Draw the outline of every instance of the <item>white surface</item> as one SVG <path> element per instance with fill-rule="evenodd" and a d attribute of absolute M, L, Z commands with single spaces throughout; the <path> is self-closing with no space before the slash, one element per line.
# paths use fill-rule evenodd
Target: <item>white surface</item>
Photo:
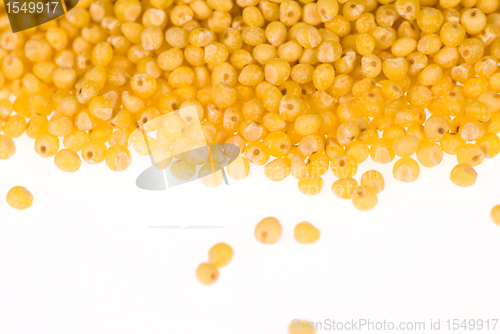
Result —
<path fill-rule="evenodd" d="M 383 172 L 387 187 L 379 196 L 379 204 L 370 212 L 358 212 L 350 202 L 335 198 L 330 190 L 334 178 L 329 171 L 321 195 L 313 197 L 302 196 L 292 176 L 280 183 L 271 183 L 255 165 L 249 178 L 210 190 L 196 182 L 173 188 L 166 192 L 148 192 L 135 187 L 135 177 L 149 165 L 149 158 L 135 156 L 133 166 L 123 173 L 110 172 L 105 165 L 91 166 L 84 163 L 78 172 L 69 175 L 58 170 L 51 159 L 42 160 L 34 153 L 32 140 L 24 136 L 16 140 L 18 151 L 14 158 L 0 162 L 0 334 L 159 333 L 269 334 L 286 333 L 292 319 L 348 321 L 363 318 L 373 321 L 425 321 L 427 332 L 430 319 L 441 319 L 442 329 L 447 318 L 474 319 L 500 318 L 500 228 L 492 223 L 489 216 L 491 207 L 500 202 L 500 159 L 486 160 L 477 169 L 479 177 L 475 187 L 461 190 L 449 181 L 449 172 L 456 163 L 453 157 L 446 156 L 442 164 L 432 169 L 422 168 L 420 178 L 413 184 L 398 183 L 392 179 L 392 165 L 362 164 L 356 179 L 366 170 L 375 168 Z M 219 281 L 209 288 L 199 284 L 194 273 L 199 263 L 206 261 L 209 248 L 221 240 L 233 246 L 235 254 L 231 263 L 222 269 Z M 255 241 L 252 231 L 257 222 L 267 216 L 275 216 L 283 223 L 284 235 L 276 245 L 264 246 Z M 23 185 L 33 193 L 35 200 L 30 210 L 18 211 L 6 206 L 6 192 L 14 185 Z M 299 245 L 292 236 L 295 224 L 306 219 L 321 230 L 321 239 L 314 245 Z M 157 229 L 150 226 L 181 225 L 221 225 L 222 229 Z"/>

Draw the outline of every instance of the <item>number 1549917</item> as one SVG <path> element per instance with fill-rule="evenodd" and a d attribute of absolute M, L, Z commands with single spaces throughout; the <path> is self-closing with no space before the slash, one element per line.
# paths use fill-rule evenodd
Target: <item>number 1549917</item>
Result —
<path fill-rule="evenodd" d="M 468 331 L 477 330 L 494 331 L 497 327 L 498 319 L 488 319 L 484 320 L 480 319 L 469 319 L 465 320 L 459 319 L 450 319 L 446 321 L 448 330 L 470 330 Z"/>
<path fill-rule="evenodd" d="M 36 13 L 40 14 L 44 12 L 49 13 L 51 9 L 53 10 L 52 13 L 55 13 L 58 3 L 59 2 L 45 2 L 47 3 L 39 2 L 16 2 L 8 1 L 5 5 L 8 13 L 15 13 L 13 14 L 22 13 Z M 52 4 L 53 8 L 50 8 L 50 4 Z"/>

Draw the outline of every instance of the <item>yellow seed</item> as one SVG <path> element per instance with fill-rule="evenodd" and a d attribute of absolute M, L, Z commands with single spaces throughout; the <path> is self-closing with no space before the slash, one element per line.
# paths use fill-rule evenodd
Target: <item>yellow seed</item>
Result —
<path fill-rule="evenodd" d="M 420 171 L 419 165 L 416 161 L 411 158 L 407 157 L 403 157 L 394 164 L 393 169 L 393 174 L 396 180 L 403 182 L 409 183 L 414 182 L 418 178 Z"/>
<path fill-rule="evenodd" d="M 288 78 L 290 74 L 291 70 L 289 63 L 279 58 L 275 58 L 268 61 L 265 67 L 265 79 L 272 84 L 277 85 L 283 84 Z"/>
<path fill-rule="evenodd" d="M 442 161 L 443 157 L 443 151 L 439 145 L 435 143 L 430 140 L 422 140 L 420 143 L 416 153 L 418 161 L 425 167 L 433 167 L 437 165 Z"/>
<path fill-rule="evenodd" d="M 266 164 L 266 165 L 264 169 L 264 173 L 269 180 L 277 182 L 282 180 L 286 178 L 290 173 L 290 165 L 288 161 L 286 159 L 282 158 L 278 158 Z"/>
<path fill-rule="evenodd" d="M 33 196 L 25 187 L 19 186 L 15 186 L 8 191 L 6 200 L 8 205 L 15 209 L 22 210 L 29 208 L 33 202 Z"/>
<path fill-rule="evenodd" d="M 368 187 L 374 190 L 377 194 L 384 190 L 385 184 L 385 182 L 383 177 L 381 173 L 375 170 L 370 170 L 363 173 L 360 182 L 361 186 Z"/>
<path fill-rule="evenodd" d="M 171 164 L 170 169 L 170 171 L 174 177 L 180 180 L 188 180 L 192 178 L 196 173 L 196 165 L 193 164 L 189 162 L 185 159 L 182 159 L 175 161 Z"/>
<path fill-rule="evenodd" d="M 317 66 L 313 73 L 313 82 L 316 88 L 322 90 L 327 90 L 333 83 L 335 76 L 335 71 L 332 65 L 328 64 L 322 64 L 318 66 Z"/>
<path fill-rule="evenodd" d="M 47 133 L 42 133 L 44 134 L 39 135 L 35 141 L 35 150 L 37 154 L 44 158 L 50 157 L 56 154 L 59 149 L 60 142 L 58 137 L 52 135 Z"/>
<path fill-rule="evenodd" d="M 248 175 L 250 171 L 250 166 L 247 159 L 242 156 L 238 156 L 235 160 L 228 165 L 226 169 L 227 170 L 227 174 L 232 178 L 236 180 L 240 180 L 246 178 Z"/>
<path fill-rule="evenodd" d="M 276 218 L 272 217 L 267 217 L 262 220 L 256 225 L 254 233 L 256 239 L 260 242 L 264 244 L 273 244 L 277 242 L 281 238 L 282 232 L 282 228 L 280 222 Z"/>
<path fill-rule="evenodd" d="M 414 154 L 416 151 L 418 147 L 419 143 L 420 140 L 416 137 L 412 135 L 404 135 L 394 140 L 393 145 L 393 149 L 396 155 L 400 156 L 401 157 L 408 157 Z"/>
<path fill-rule="evenodd" d="M 333 173 L 336 177 L 340 179 L 345 178 L 349 178 L 353 177 L 356 173 L 358 169 L 358 164 L 355 159 L 355 158 L 349 155 L 345 155 L 336 159 L 336 160 L 332 161 L 331 165 L 331 169 Z"/>
<path fill-rule="evenodd" d="M 156 139 L 149 137 L 139 136 L 134 140 L 133 145 L 134 149 L 138 154 L 142 156 L 146 156 L 150 155 L 155 148 L 159 145 L 159 143 Z"/>
<path fill-rule="evenodd" d="M 101 163 L 104 159 L 106 151 L 106 147 L 105 143 L 98 139 L 95 139 L 88 141 L 82 146 L 82 150 L 81 155 L 83 160 L 90 164 L 96 164 Z"/>
<path fill-rule="evenodd" d="M 484 153 L 482 149 L 478 145 L 474 144 L 467 144 L 458 149 L 457 155 L 457 160 L 459 164 L 467 164 L 474 167 L 480 165 L 484 158 Z"/>
<path fill-rule="evenodd" d="M 459 164 L 453 168 L 450 174 L 450 178 L 453 183 L 461 187 L 468 187 L 473 185 L 476 181 L 477 177 L 477 173 L 471 165 L 465 164 Z"/>
<path fill-rule="evenodd" d="M 496 134 L 492 133 L 487 133 L 482 137 L 476 141 L 476 145 L 480 146 L 482 150 L 484 153 L 484 157 L 487 158 L 492 158 L 496 156 L 500 153 L 500 139 Z"/>
<path fill-rule="evenodd" d="M 47 125 L 47 129 L 49 133 L 55 136 L 59 137 L 63 137 L 68 135 L 72 132 L 73 128 L 73 124 L 69 118 L 67 117 L 57 117 L 50 120 Z"/>
<path fill-rule="evenodd" d="M 348 121 L 344 123 L 343 123 L 338 127 L 337 132 L 337 138 L 338 142 L 342 145 L 346 145 L 353 142 L 358 134 L 359 132 L 359 128 L 355 122 L 353 121 Z"/>
<path fill-rule="evenodd" d="M 61 170 L 67 172 L 75 172 L 80 168 L 81 164 L 81 160 L 77 153 L 70 149 L 62 149 L 55 155 L 54 160 L 55 165 Z"/>
<path fill-rule="evenodd" d="M 491 211 L 491 217 L 494 223 L 500 226 L 500 205 L 497 205 L 493 207 Z"/>
<path fill-rule="evenodd" d="M 226 108 L 232 105 L 236 100 L 237 94 L 235 89 L 223 83 L 218 83 L 212 87 L 211 93 L 211 97 L 217 107 Z"/>
<path fill-rule="evenodd" d="M 215 245 L 209 250 L 209 263 L 217 267 L 222 267 L 228 264 L 231 260 L 233 256 L 233 251 L 232 247 L 225 243 L 219 243 Z"/>
<path fill-rule="evenodd" d="M 171 149 L 170 149 L 169 145 L 165 144 L 163 144 L 155 147 L 152 152 L 152 156 L 155 167 L 159 169 L 164 169 L 168 167 L 171 163 L 173 158 L 173 154 Z"/>
<path fill-rule="evenodd" d="M 316 242 L 319 239 L 320 235 L 320 231 L 308 222 L 302 222 L 298 224 L 297 224 L 294 231 L 294 236 L 296 240 L 300 243 L 304 244 L 308 244 Z"/>
<path fill-rule="evenodd" d="M 321 177 L 319 176 L 314 176 L 310 175 L 308 176 L 303 178 L 299 180 L 298 185 L 299 189 L 302 193 L 306 195 L 313 196 L 319 194 L 322 189 L 323 185 L 323 181 Z"/>
<path fill-rule="evenodd" d="M 325 154 L 321 153 L 315 153 L 309 156 L 306 164 L 308 169 L 308 174 L 311 175 L 316 176 L 320 176 L 326 173 L 330 164 L 329 160 L 328 159 Z"/>
<path fill-rule="evenodd" d="M 219 276 L 219 272 L 216 266 L 213 265 L 208 263 L 203 263 L 198 266 L 198 267 L 196 271 L 196 276 L 199 281 L 203 284 L 208 286 L 213 284 L 218 280 Z"/>
<path fill-rule="evenodd" d="M 294 124 L 295 129 L 298 134 L 304 136 L 311 135 L 317 132 L 320 128 L 322 124 L 322 120 L 320 116 L 313 114 L 303 114 L 297 118 Z"/>
<path fill-rule="evenodd" d="M 360 164 L 366 160 L 369 155 L 369 149 L 366 143 L 362 141 L 358 140 L 356 140 L 347 147 L 346 148 L 346 154 L 352 156 L 358 164 Z"/>
<path fill-rule="evenodd" d="M 222 173 L 222 169 L 220 165 L 215 163 L 208 162 L 199 169 L 198 176 L 200 181 L 206 186 L 212 188 L 218 187 L 224 181 L 224 177 Z"/>
<path fill-rule="evenodd" d="M 132 161 L 132 157 L 127 148 L 120 146 L 110 146 L 106 152 L 105 156 L 105 160 L 108 167 L 113 171 L 119 172 L 123 171 L 129 167 Z"/>
<path fill-rule="evenodd" d="M 357 181 L 355 179 L 351 178 L 346 178 L 335 181 L 332 185 L 332 191 L 335 196 L 340 198 L 343 199 L 348 199 L 352 198 L 352 197 L 354 190 L 358 185 Z"/>
<path fill-rule="evenodd" d="M 308 172 L 308 169 L 306 164 L 304 160 L 301 155 L 297 154 L 291 159 L 290 164 L 290 172 L 293 177 L 297 179 L 301 179 L 306 177 Z"/>
<path fill-rule="evenodd" d="M 407 20 L 412 20 L 416 19 L 419 13 L 420 9 L 420 2 L 417 0 L 397 0 L 395 4 L 396 11 Z"/>
<path fill-rule="evenodd" d="M 385 164 L 390 162 L 394 159 L 395 155 L 392 147 L 392 143 L 388 139 L 384 138 L 376 139 L 370 148 L 370 155 L 373 161 L 379 163 Z"/>
<path fill-rule="evenodd" d="M 22 135 L 28 126 L 24 117 L 20 115 L 12 115 L 3 126 L 3 131 L 5 135 L 12 138 L 16 138 Z"/>
<path fill-rule="evenodd" d="M 377 203 L 377 195 L 375 191 L 371 188 L 366 186 L 359 186 L 354 189 L 352 200 L 355 207 L 360 210 L 365 211 L 372 209 Z"/>
<path fill-rule="evenodd" d="M 4 135 L 0 135 L 0 159 L 5 160 L 10 158 L 15 154 L 16 150 L 16 148 L 13 140 L 9 137 Z"/>
<path fill-rule="evenodd" d="M 483 124 L 477 121 L 469 120 L 471 121 L 468 121 L 460 127 L 459 131 L 459 135 L 466 141 L 473 141 L 477 140 L 482 137 L 485 131 L 484 126 Z M 455 117 L 454 121 L 457 119 Z"/>

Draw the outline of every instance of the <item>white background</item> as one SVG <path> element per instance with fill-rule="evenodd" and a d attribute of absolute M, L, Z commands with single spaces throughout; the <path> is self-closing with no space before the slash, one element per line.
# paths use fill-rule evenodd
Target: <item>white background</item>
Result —
<path fill-rule="evenodd" d="M 149 158 L 134 155 L 134 164 L 123 173 L 112 172 L 103 164 L 95 166 L 84 164 L 77 173 L 68 174 L 57 170 L 52 159 L 42 159 L 34 152 L 32 140 L 24 136 L 16 140 L 17 154 L 9 160 L 0 162 L 0 334 L 159 333 L 202 334 L 270 334 L 287 333 L 290 322 L 296 318 L 318 321 L 333 319 L 340 321 L 365 318 L 375 321 L 425 321 L 429 333 L 429 320 L 441 319 L 443 330 L 446 319 L 477 319 L 500 318 L 500 227 L 492 223 L 489 216 L 491 207 L 500 202 L 500 159 L 485 160 L 477 169 L 479 176 L 475 186 L 465 189 L 452 185 L 448 174 L 457 161 L 448 155 L 440 166 L 432 169 L 422 168 L 420 177 L 414 184 L 405 184 L 392 180 L 392 165 L 379 165 L 367 161 L 361 165 L 356 178 L 372 167 L 382 172 L 386 180 L 386 188 L 379 196 L 379 204 L 369 212 L 356 211 L 351 202 L 335 198 L 329 189 L 335 178 L 329 171 L 323 190 L 318 196 L 308 197 L 298 192 L 296 180 L 291 177 L 280 183 L 268 182 L 260 168 L 253 166 L 249 178 L 212 189 L 205 188 L 197 181 L 162 192 L 145 191 L 135 187 L 135 179 L 149 164 Z M 234 249 L 234 259 L 221 270 L 219 281 L 211 287 L 202 286 L 194 277 L 198 264 L 207 260 L 208 249 L 218 242 L 228 242 Z M 281 221 L 284 231 L 282 238 L 276 245 L 262 245 L 254 239 L 253 228 L 265 216 L 275 216 Z M 6 206 L 6 192 L 15 185 L 26 186 L 35 197 L 34 205 L 24 212 Z M 307 220 L 321 230 L 321 239 L 314 245 L 299 245 L 293 238 L 294 225 Z M 151 226 L 217 225 L 220 229 L 164 229 Z"/>

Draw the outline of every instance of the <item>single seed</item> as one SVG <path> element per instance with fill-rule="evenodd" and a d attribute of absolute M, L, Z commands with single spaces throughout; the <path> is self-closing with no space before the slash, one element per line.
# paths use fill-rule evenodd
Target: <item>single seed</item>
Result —
<path fill-rule="evenodd" d="M 33 196 L 25 187 L 19 186 L 15 186 L 8 191 L 6 200 L 8 205 L 15 209 L 22 210 L 28 209 L 32 205 L 33 201 Z"/>
<path fill-rule="evenodd" d="M 199 281 L 203 284 L 208 286 L 214 284 L 217 280 L 219 276 L 218 268 L 214 265 L 209 263 L 203 263 L 198 266 L 198 267 L 196 271 L 196 276 Z"/>
<path fill-rule="evenodd" d="M 217 267 L 222 267 L 228 264 L 231 260 L 233 256 L 233 249 L 228 244 L 224 243 L 220 243 L 215 245 L 210 249 L 209 254 L 209 263 Z"/>
<path fill-rule="evenodd" d="M 461 187 L 468 187 L 473 185 L 476 181 L 477 177 L 477 173 L 472 166 L 465 164 L 459 164 L 453 168 L 450 174 L 450 178 L 453 183 Z"/>
<path fill-rule="evenodd" d="M 296 240 L 300 243 L 304 244 L 308 244 L 316 242 L 319 238 L 320 234 L 319 230 L 309 223 L 307 222 L 302 222 L 298 224 L 297 224 L 294 231 L 294 236 Z"/>
<path fill-rule="evenodd" d="M 497 205 L 493 207 L 491 211 L 491 217 L 494 223 L 500 226 L 500 205 Z"/>
<path fill-rule="evenodd" d="M 355 207 L 360 210 L 364 211 L 372 209 L 377 203 L 377 196 L 375 192 L 372 188 L 364 186 L 358 186 L 354 191 L 352 201 Z"/>
<path fill-rule="evenodd" d="M 264 244 L 273 244 L 277 242 L 281 237 L 282 233 L 282 229 L 281 225 L 277 219 L 273 217 L 267 217 L 260 221 L 255 228 L 255 236 L 258 241 Z"/>

